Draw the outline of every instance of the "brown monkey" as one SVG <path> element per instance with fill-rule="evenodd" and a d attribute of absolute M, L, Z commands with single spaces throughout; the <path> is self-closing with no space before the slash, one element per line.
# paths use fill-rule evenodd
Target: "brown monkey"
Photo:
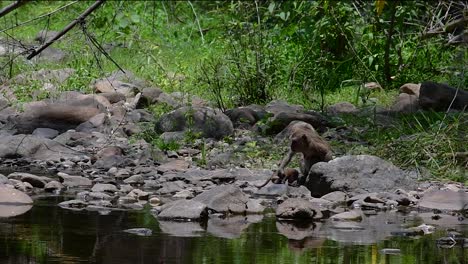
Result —
<path fill-rule="evenodd" d="M 282 173 L 278 171 L 274 172 L 270 178 L 263 184 L 259 186 L 256 187 L 259 188 L 259 189 L 263 187 L 268 184 L 270 180 L 274 183 L 277 184 L 282 184 L 288 182 L 289 185 L 291 185 L 298 181 L 299 176 L 299 172 L 295 169 L 291 168 L 286 168 L 283 173 Z"/>
<path fill-rule="evenodd" d="M 285 133 L 289 133 L 290 147 L 288 153 L 286 154 L 281 163 L 277 173 L 279 175 L 283 175 L 285 167 L 288 165 L 292 158 L 297 153 L 302 153 L 302 158 L 300 167 L 303 178 L 304 181 L 307 176 L 313 164 L 324 161 L 330 161 L 332 158 L 331 148 L 328 142 L 320 136 L 310 124 L 302 121 L 293 121 L 288 126 L 281 134 Z M 301 185 L 300 178 L 297 182 Z"/>

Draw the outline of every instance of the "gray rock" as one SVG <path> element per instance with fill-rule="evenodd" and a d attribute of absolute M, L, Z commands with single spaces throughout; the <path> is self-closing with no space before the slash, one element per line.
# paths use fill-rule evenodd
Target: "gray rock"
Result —
<path fill-rule="evenodd" d="M 285 129 L 292 121 L 302 121 L 310 124 L 318 131 L 323 131 L 326 127 L 331 126 L 327 120 L 320 114 L 312 111 L 307 111 L 309 112 L 301 113 L 281 112 L 275 115 L 268 120 L 265 127 L 261 128 L 262 132 L 268 135 L 273 135 L 278 133 Z"/>
<path fill-rule="evenodd" d="M 32 204 L 33 200 L 26 194 L 18 190 L 13 189 L 2 185 L 0 185 L 0 204 L 9 205 L 19 205 Z"/>
<path fill-rule="evenodd" d="M 156 193 L 161 195 L 170 194 L 174 194 L 183 190 L 187 188 L 188 185 L 185 182 L 181 181 L 173 181 L 175 182 L 170 182 L 162 183 L 161 185 L 162 187 L 156 191 Z"/>
<path fill-rule="evenodd" d="M 44 190 L 47 192 L 53 192 L 58 191 L 64 189 L 64 187 L 60 182 L 54 181 L 50 181 L 44 186 Z"/>
<path fill-rule="evenodd" d="M 358 109 L 352 104 L 348 102 L 340 102 L 335 104 L 334 104 L 327 107 L 327 112 L 334 115 L 341 114 L 349 114 L 358 112 Z"/>
<path fill-rule="evenodd" d="M 348 197 L 346 194 L 346 193 L 339 191 L 335 191 L 330 193 L 329 193 L 321 197 L 321 198 L 329 201 L 333 203 L 345 203 Z"/>
<path fill-rule="evenodd" d="M 396 100 L 391 107 L 390 110 L 394 112 L 407 113 L 415 112 L 419 110 L 420 109 L 419 104 L 419 100 L 417 96 L 404 93 L 399 94 L 399 95 Z"/>
<path fill-rule="evenodd" d="M 152 234 L 152 230 L 147 228 L 134 228 L 130 229 L 123 230 L 123 232 L 124 232 L 132 234 L 139 236 L 151 236 Z"/>
<path fill-rule="evenodd" d="M 431 209 L 435 209 L 443 211 L 464 211 L 468 210 L 468 204 L 467 206 L 468 197 L 468 193 L 464 192 L 456 192 L 449 190 L 438 190 L 426 193 L 425 193 L 418 205 L 420 208 Z"/>
<path fill-rule="evenodd" d="M 60 207 L 68 209 L 80 209 L 84 208 L 89 204 L 81 200 L 67 200 L 69 201 L 65 201 L 58 204 Z"/>
<path fill-rule="evenodd" d="M 125 183 L 130 184 L 144 184 L 144 179 L 145 181 L 144 176 L 136 174 L 138 175 L 133 175 L 129 177 L 122 181 Z"/>
<path fill-rule="evenodd" d="M 10 179 L 14 179 L 19 180 L 23 182 L 27 182 L 31 184 L 33 187 L 40 188 L 44 188 L 45 184 L 50 181 L 51 181 L 51 179 L 46 177 L 41 176 L 37 176 L 29 173 L 15 172 L 8 175 L 9 180 Z"/>
<path fill-rule="evenodd" d="M 235 238 L 239 238 L 245 229 L 246 229 L 253 223 L 261 221 L 263 217 L 261 215 L 260 217 L 244 216 L 235 215 L 235 216 L 224 217 L 220 217 L 212 216 L 208 221 L 207 228 L 207 232 L 217 237 L 232 239 Z"/>
<path fill-rule="evenodd" d="M 168 221 L 160 220 L 159 222 L 158 220 L 159 226 L 162 232 L 176 237 L 200 237 L 205 231 L 205 230 L 201 225 L 199 222 L 184 222 Z"/>
<path fill-rule="evenodd" d="M 208 138 L 214 138 L 219 139 L 233 134 L 233 125 L 230 119 L 218 109 L 213 109 L 206 107 L 183 107 L 163 115 L 156 124 L 155 128 L 158 133 L 178 131 L 185 131 L 189 129 L 195 133 L 201 133 L 201 136 Z"/>
<path fill-rule="evenodd" d="M 249 202 L 249 198 L 242 191 L 239 187 L 232 185 L 221 185 L 204 192 L 195 197 L 193 200 L 201 202 L 207 205 L 208 208 L 217 212 L 224 213 L 231 213 L 236 214 L 245 213 L 247 210 L 247 203 Z"/>
<path fill-rule="evenodd" d="M 98 183 L 93 186 L 91 190 L 94 192 L 100 192 L 113 193 L 118 192 L 118 189 L 115 185 L 111 184 L 106 184 Z"/>
<path fill-rule="evenodd" d="M 178 200 L 164 205 L 161 212 L 158 215 L 158 219 L 183 220 L 199 220 L 205 218 L 207 215 L 207 207 L 204 203 L 192 200 Z"/>
<path fill-rule="evenodd" d="M 32 204 L 8 204 L 0 203 L 0 218 L 3 218 L 12 217 L 24 214 L 32 208 Z M 0 192 L 1 194 L 1 189 Z"/>
<path fill-rule="evenodd" d="M 62 172 L 60 172 L 56 175 L 58 175 L 60 181 L 64 186 L 69 187 L 89 186 L 92 186 L 92 182 L 90 179 L 80 176 L 72 176 Z"/>
<path fill-rule="evenodd" d="M 259 200 L 250 199 L 246 204 L 246 213 L 251 214 L 262 214 L 265 209 L 265 205 L 264 207 Z"/>
<path fill-rule="evenodd" d="M 9 181 L 7 177 L 2 174 L 0 174 L 0 186 L 1 184 L 5 184 L 9 183 Z"/>
<path fill-rule="evenodd" d="M 391 192 L 399 188 L 410 189 L 416 187 L 416 180 L 400 169 L 392 164 L 375 156 L 363 155 L 345 156 L 326 162 L 320 162 L 313 165 L 307 178 L 305 184 L 312 193 L 313 196 L 320 196 L 335 191 L 341 191 L 354 194 L 360 193 L 377 192 L 387 191 Z"/>
<path fill-rule="evenodd" d="M 323 216 L 320 208 L 315 205 L 309 201 L 304 199 L 296 198 L 290 198 L 285 201 L 278 206 L 276 210 L 276 217 L 284 219 L 321 219 Z"/>
<path fill-rule="evenodd" d="M 331 217 L 329 218 L 336 221 L 361 221 L 362 219 L 362 212 L 357 210 L 353 210 L 351 211 L 345 212 L 334 215 Z"/>
<path fill-rule="evenodd" d="M 57 130 L 48 128 L 36 128 L 32 133 L 32 135 L 34 135 L 38 137 L 52 139 L 56 137 L 59 133 Z"/>
<path fill-rule="evenodd" d="M 252 106 L 240 107 L 228 110 L 225 113 L 231 120 L 235 128 L 247 129 L 252 127 L 256 122 L 260 120 L 266 116 L 267 112 L 259 106 L 251 105 Z"/>
<path fill-rule="evenodd" d="M 38 160 L 59 161 L 65 159 L 70 159 L 77 156 L 82 157 L 86 157 L 83 153 L 76 151 L 53 140 L 25 135 L 16 135 L 12 136 L 4 136 L 0 137 L 0 157 L 26 157 Z"/>
<path fill-rule="evenodd" d="M 176 159 L 178 160 L 173 160 L 163 164 L 158 167 L 157 166 L 157 171 L 164 174 L 164 173 L 173 172 L 182 172 L 188 170 L 189 166 L 190 168 L 190 163 L 182 159 Z"/>

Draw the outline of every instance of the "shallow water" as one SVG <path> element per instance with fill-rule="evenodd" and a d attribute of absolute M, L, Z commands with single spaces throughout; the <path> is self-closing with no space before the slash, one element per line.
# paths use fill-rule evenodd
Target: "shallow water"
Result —
<path fill-rule="evenodd" d="M 436 244 L 436 239 L 446 234 L 447 226 L 432 234 L 416 238 L 388 235 L 406 225 L 417 225 L 423 220 L 419 217 L 393 213 L 373 216 L 358 225 L 339 229 L 328 223 L 303 224 L 299 226 L 286 222 L 277 222 L 273 216 L 237 217 L 226 219 L 213 219 L 204 224 L 188 223 L 158 222 L 148 209 L 142 212 L 114 211 L 104 215 L 97 212 L 64 210 L 55 205 L 63 199 L 58 197 L 50 197 L 36 201 L 31 210 L 19 216 L 8 218 L 0 218 L 0 263 L 247 263 L 468 263 L 468 250 L 456 245 L 451 248 L 439 248 Z M 152 236 L 139 236 L 122 231 L 131 228 L 146 228 L 152 230 Z M 456 222 L 446 224 L 467 236 L 466 225 L 460 225 Z M 395 255 L 385 255 L 380 251 L 385 248 L 400 249 L 402 253 Z"/>

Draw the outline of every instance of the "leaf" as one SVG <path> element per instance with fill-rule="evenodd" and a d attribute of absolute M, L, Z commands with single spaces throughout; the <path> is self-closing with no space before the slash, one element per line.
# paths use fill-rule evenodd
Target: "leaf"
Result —
<path fill-rule="evenodd" d="M 379 17 L 382 12 L 384 8 L 386 1 L 387 0 L 376 0 L 375 2 L 376 12 Z"/>
<path fill-rule="evenodd" d="M 274 14 L 273 13 L 275 7 L 275 3 L 273 2 L 269 4 L 271 5 L 268 6 L 268 10 L 270 14 Z"/>
<path fill-rule="evenodd" d="M 371 56 L 368 58 L 369 62 L 369 66 L 371 66 L 374 60 L 374 58 L 375 57 Z"/>
<path fill-rule="evenodd" d="M 137 14 L 132 14 L 131 17 L 131 21 L 134 23 L 139 23 L 140 21 L 140 16 Z"/>
<path fill-rule="evenodd" d="M 283 12 L 282 11 L 279 15 L 279 17 L 283 20 L 287 19 L 286 18 L 286 14 Z"/>

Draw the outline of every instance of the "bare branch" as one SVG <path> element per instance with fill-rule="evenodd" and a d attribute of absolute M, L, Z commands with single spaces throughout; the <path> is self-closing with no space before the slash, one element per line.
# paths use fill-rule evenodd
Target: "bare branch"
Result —
<path fill-rule="evenodd" d="M 0 9 L 0 18 L 6 15 L 17 8 L 23 5 L 28 1 L 26 0 L 18 0 L 2 9 L 1 11 Z"/>
<path fill-rule="evenodd" d="M 96 2 L 81 14 L 72 22 L 65 27 L 65 28 L 50 39 L 46 41 L 43 45 L 33 51 L 27 58 L 29 60 L 31 59 L 40 53 L 45 49 L 52 44 L 57 40 L 64 35 L 70 30 L 78 23 L 82 21 L 102 4 L 103 4 L 105 0 L 96 0 Z"/>

